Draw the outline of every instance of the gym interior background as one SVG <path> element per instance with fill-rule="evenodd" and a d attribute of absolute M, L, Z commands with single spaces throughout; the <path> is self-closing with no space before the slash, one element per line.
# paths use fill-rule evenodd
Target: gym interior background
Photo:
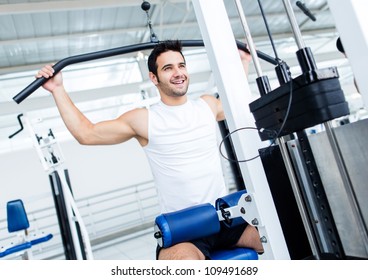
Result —
<path fill-rule="evenodd" d="M 16 104 L 12 98 L 34 80 L 35 72 L 45 64 L 57 62 L 66 57 L 125 46 L 148 42 L 152 39 L 152 30 L 159 40 L 169 39 L 198 40 L 203 38 L 190 0 L 152 0 L 148 18 L 139 0 L 111 1 L 93 0 L 89 1 L 79 0 L 72 1 L 0 0 L 0 214 L 0 247 L 10 242 L 16 237 L 6 231 L 6 202 L 15 199 L 22 199 L 26 208 L 32 231 L 52 232 L 55 238 L 34 248 L 32 256 L 36 259 L 65 259 L 48 175 L 45 171 L 35 150 L 29 131 L 25 129 L 13 137 L 8 137 L 20 129 L 18 114 L 27 114 L 35 130 L 41 133 L 51 128 L 62 150 L 65 165 L 69 172 L 74 197 L 87 227 L 96 259 L 154 259 L 155 241 L 153 237 L 153 221 L 159 212 L 151 173 L 143 152 L 134 140 L 121 145 L 88 147 L 79 145 L 67 131 L 58 113 L 51 96 L 41 88 L 20 104 Z M 146 62 L 148 50 L 71 65 L 63 70 L 65 85 L 72 98 L 78 106 L 91 120 L 96 121 L 113 118 L 126 111 L 139 106 L 148 106 L 159 99 L 148 78 Z M 350 116 L 335 120 L 333 125 L 365 119 L 368 115 L 361 97 L 354 85 L 354 78 L 348 59 L 336 49 L 336 41 L 339 36 L 334 20 L 326 0 L 309 0 L 303 1 L 314 16 L 314 21 L 296 6 L 296 1 L 291 1 L 306 47 L 310 47 L 319 68 L 336 66 L 340 75 L 339 79 L 350 108 Z M 293 76 L 301 72 L 295 54 L 297 48 L 282 1 L 263 0 L 262 5 L 279 57 L 288 63 Z M 215 94 L 217 89 L 204 47 L 184 49 L 191 78 L 189 97 L 195 97 L 204 92 Z M 271 57 L 275 57 L 257 1 L 243 0 L 242 4 L 256 48 Z M 224 1 L 235 38 L 245 43 L 245 36 L 234 1 Z M 261 66 L 272 87 L 279 86 L 273 65 L 261 59 Z M 228 162 L 224 160 L 224 175 L 230 189 L 236 189 L 234 176 Z M 251 63 L 248 80 L 255 99 L 260 96 L 255 82 L 256 71 Z M 21 255 L 11 254 L 4 259 L 20 259 Z M 310 129 L 316 132 L 320 130 L 318 126 Z"/>

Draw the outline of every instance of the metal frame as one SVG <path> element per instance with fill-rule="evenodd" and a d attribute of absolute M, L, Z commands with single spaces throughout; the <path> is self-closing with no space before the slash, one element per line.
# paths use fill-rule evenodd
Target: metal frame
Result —
<path fill-rule="evenodd" d="M 54 197 L 55 204 L 57 211 L 60 210 L 64 214 L 59 218 L 66 219 L 63 224 L 67 224 L 67 227 L 60 226 L 68 229 L 65 234 L 68 235 L 68 247 L 73 247 L 66 250 L 67 255 L 73 259 L 81 260 L 86 259 L 92 260 L 93 258 L 92 249 L 87 230 L 75 201 L 72 193 L 67 169 L 64 169 L 64 158 L 59 144 L 53 135 L 51 129 L 47 135 L 40 136 L 34 131 L 32 122 L 25 113 L 23 118 L 34 146 L 39 157 L 44 170 L 48 173 Z"/>
<path fill-rule="evenodd" d="M 243 127 L 254 127 L 254 120 L 248 106 L 252 98 L 248 82 L 241 63 L 235 42 L 234 37 L 226 10 L 222 0 L 192 0 L 195 11 L 211 66 L 216 82 L 225 113 L 226 118 L 230 131 Z M 260 159 L 255 160 L 241 163 L 240 166 L 248 193 L 252 193 L 257 200 L 256 207 L 258 213 L 259 219 L 263 221 L 263 226 L 258 228 L 262 238 L 268 242 L 264 243 L 265 253 L 259 259 L 288 259 L 290 258 L 277 214 Z M 263 145 L 260 140 L 257 133 L 249 133 L 248 135 L 240 134 L 235 134 L 232 136 L 238 159 L 244 159 L 254 157 Z"/>

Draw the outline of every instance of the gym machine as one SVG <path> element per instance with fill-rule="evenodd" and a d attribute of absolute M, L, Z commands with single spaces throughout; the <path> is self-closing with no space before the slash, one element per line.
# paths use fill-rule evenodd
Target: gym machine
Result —
<path fill-rule="evenodd" d="M 202 28 L 202 34 L 207 46 L 207 52 L 214 63 L 212 67 L 220 89 L 219 93 L 224 106 L 226 118 L 229 122 L 230 131 L 235 131 L 241 127 L 253 127 L 255 123 L 261 141 L 270 141 L 271 145 L 265 148 L 251 136 L 246 137 L 234 134 L 233 139 L 247 189 L 251 191 L 258 201 L 257 206 L 258 213 L 263 219 L 263 225 L 260 229 L 261 235 L 271 241 L 272 255 L 266 257 L 279 259 L 286 256 L 285 249 L 292 259 L 342 259 L 355 258 L 356 256 L 346 254 L 336 223 L 336 217 L 332 211 L 313 154 L 306 129 L 318 124 L 324 124 L 326 134 L 340 172 L 344 176 L 344 165 L 331 121 L 349 114 L 349 109 L 340 85 L 336 66 L 318 70 L 310 49 L 305 47 L 289 1 L 284 0 L 283 3 L 299 49 L 296 54 L 302 71 L 300 76 L 293 78 L 286 64 L 280 63 L 275 67 L 280 86 L 272 91 L 267 78 L 262 74 L 240 1 L 235 1 L 258 76 L 257 83 L 261 98 L 255 100 L 251 96 L 249 87 L 240 81 L 245 76 L 234 74 L 235 64 L 231 64 L 231 71 L 219 56 L 224 52 L 229 54 L 235 50 L 228 33 L 232 33 L 222 1 L 193 1 L 194 6 Z M 352 189 L 347 183 L 346 193 L 354 216 L 354 225 L 361 234 L 356 242 L 367 249 L 367 229 Z M 258 149 L 259 159 L 249 163 L 245 159 L 253 157 L 250 145 Z M 281 236 L 277 225 L 272 225 L 272 220 L 278 220 L 281 226 Z M 282 248 L 276 248 L 276 241 L 287 245 Z M 249 112 L 243 109 L 244 104 L 249 104 Z M 234 87 L 244 89 L 239 95 Z M 209 12 L 205 5 L 210 5 L 213 9 Z M 350 221 L 346 221 L 347 227 L 352 228 Z M 235 77 L 228 76 L 226 72 L 231 72 Z M 264 175 L 259 171 L 260 167 L 265 171 Z M 239 121 L 239 115 L 243 118 L 243 122 Z"/>
<path fill-rule="evenodd" d="M 53 238 L 53 233 L 45 234 L 44 232 L 38 233 L 34 233 L 30 234 L 28 230 L 30 225 L 23 201 L 20 199 L 15 199 L 7 202 L 7 227 L 9 233 L 17 233 L 17 238 L 16 242 L 11 242 L 10 246 L 0 246 L 0 259 L 9 255 L 17 253 L 21 255 L 22 260 L 29 260 L 33 259 L 32 247 L 37 245 L 48 241 Z"/>
<path fill-rule="evenodd" d="M 230 228 L 248 221 L 255 226 L 262 226 L 262 222 L 256 217 L 255 201 L 253 196 L 242 190 L 230 194 L 224 197 L 217 199 L 214 206 L 209 203 L 205 204 L 197 205 L 188 208 L 173 212 L 161 214 L 155 220 L 155 229 L 154 236 L 157 240 L 158 245 L 163 248 L 167 248 L 176 244 L 208 236 L 219 232 L 222 225 Z M 246 248 L 234 248 L 232 249 L 224 249 L 213 252 L 210 256 L 212 260 L 258 260 L 258 253 L 252 249 Z"/>
<path fill-rule="evenodd" d="M 148 23 L 151 33 L 151 42 L 122 47 L 74 56 L 63 59 L 56 63 L 53 67 L 56 73 L 69 65 L 103 58 L 120 55 L 153 48 L 159 41 L 153 31 L 148 16 Z M 14 101 L 19 104 L 47 81 L 47 79 L 44 77 L 37 79 L 19 93 L 13 97 Z M 56 186 L 60 185 L 66 186 L 70 185 L 67 170 L 63 172 L 55 172 L 50 174 L 50 179 L 52 186 Z M 203 40 L 181 40 L 183 47 L 203 47 L 204 43 Z M 273 58 L 257 50 L 256 55 L 262 59 L 272 64 L 276 65 L 277 61 Z M 81 252 L 77 258 L 85 258 L 83 246 L 79 251 L 79 245 L 75 244 L 74 249 L 71 253 L 71 259 L 76 258 L 76 253 Z M 76 237 L 72 240 L 78 240 L 78 236 L 80 237 L 80 231 L 77 226 L 73 224 L 72 236 Z M 234 40 L 237 48 L 247 51 L 249 51 L 244 43 Z M 57 166 L 61 161 L 51 153 L 49 163 L 54 161 Z M 148 2 L 144 1 L 141 8 L 148 13 L 149 5 L 147 5 Z M 70 232 L 70 225 L 66 223 L 64 231 Z M 64 207 L 61 206 L 60 215 L 65 212 Z M 61 201 L 56 204 L 63 204 L 63 198 L 60 197 Z M 66 250 L 74 246 L 65 245 Z M 72 244 L 74 243 L 67 240 L 65 244 Z M 71 202 L 71 195 L 67 195 L 66 199 L 70 198 Z M 85 242 L 78 242 L 82 245 Z M 48 171 L 48 166 L 44 168 Z M 70 194 L 69 189 L 66 194 Z M 83 234 L 83 236 L 88 236 L 87 234 Z M 39 142 L 34 144 L 39 145 Z M 72 215 L 74 213 L 68 213 Z"/>
<path fill-rule="evenodd" d="M 213 68 L 230 131 L 235 131 L 238 127 L 253 126 L 255 118 L 259 136 L 246 138 L 236 135 L 232 137 L 238 159 L 250 158 L 255 147 L 259 149 L 262 145 L 259 141 L 271 141 L 278 144 L 259 151 L 261 160 L 246 162 L 240 166 L 247 190 L 258 202 L 255 206 L 255 219 L 264 221 L 259 228 L 261 236 L 266 244 L 265 253 L 262 257 L 267 259 L 310 258 L 322 259 L 327 258 L 346 258 L 325 193 L 324 188 L 320 182 L 306 134 L 305 129 L 316 124 L 324 124 L 334 149 L 338 154 L 338 148 L 334 143 L 334 132 L 329 121 L 350 113 L 338 80 L 338 73 L 335 67 L 324 69 L 317 69 L 313 56 L 309 48 L 305 47 L 288 0 L 283 2 L 299 48 L 297 55 L 303 74 L 293 79 L 286 65 L 255 50 L 239 1 L 236 1 L 241 20 L 246 33 L 247 42 L 258 74 L 257 83 L 261 97 L 255 101 L 251 100 L 249 87 L 242 73 L 234 74 L 234 69 L 241 67 L 235 63 L 227 72 L 229 59 L 236 60 L 234 49 L 242 46 L 234 40 L 222 1 L 218 0 L 192 0 L 201 29 L 204 40 L 182 41 L 184 47 L 205 46 L 211 62 L 214 63 Z M 71 64 L 152 48 L 158 42 L 152 31 L 150 43 L 140 44 L 71 57 L 63 60 L 54 65 L 55 73 Z M 313 183 L 317 181 L 317 188 L 307 190 L 300 186 L 287 146 L 289 139 L 296 136 L 302 151 L 306 151 L 301 157 L 312 169 L 307 170 Z M 267 157 L 274 149 L 280 153 L 282 161 L 276 164 L 285 167 L 285 174 L 290 177 L 280 195 L 279 182 L 272 182 L 270 175 L 275 164 L 271 163 L 267 169 Z M 279 88 L 272 91 L 258 64 L 258 57 L 275 65 L 280 84 Z M 292 233 L 289 216 L 281 218 L 279 205 L 285 206 L 286 192 L 289 192 L 295 210 L 298 214 L 295 220 L 300 226 L 300 232 Z M 37 80 L 13 98 L 19 104 L 48 79 L 42 78 Z M 289 234 L 296 235 L 295 239 L 303 239 L 301 243 L 306 245 L 302 255 L 296 256 L 290 248 Z M 358 218 L 358 227 L 363 233 L 363 241 L 366 245 L 366 229 L 363 221 Z M 250 112 L 244 110 L 244 104 L 249 104 Z M 323 213 L 318 210 L 318 206 L 324 207 Z M 226 60 L 222 57 L 223 53 L 227 53 Z M 240 94 L 237 88 L 245 89 Z M 212 10 L 207 9 L 211 4 Z"/>
<path fill-rule="evenodd" d="M 45 133 L 41 135 L 35 132 L 31 121 L 26 114 L 19 114 L 17 118 L 21 128 L 8 137 L 12 138 L 24 129 L 23 122 L 24 122 L 30 135 L 33 144 L 44 170 L 48 173 L 50 182 L 61 235 L 65 256 L 67 260 L 88 260 L 93 259 L 92 251 L 88 234 L 77 206 L 73 197 L 72 189 L 68 171 L 64 166 L 64 159 L 61 148 L 51 128 Z"/>

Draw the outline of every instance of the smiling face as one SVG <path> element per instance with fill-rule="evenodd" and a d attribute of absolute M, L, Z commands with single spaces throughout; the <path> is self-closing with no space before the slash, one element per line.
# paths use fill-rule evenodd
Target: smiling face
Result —
<path fill-rule="evenodd" d="M 185 61 L 183 57 L 180 52 L 172 51 L 168 51 L 163 53 L 158 56 L 156 61 L 157 67 L 157 76 L 150 71 L 150 78 L 157 87 L 160 93 L 163 102 L 169 105 L 181 104 L 186 101 L 186 94 L 188 89 L 189 83 L 189 79 Z"/>

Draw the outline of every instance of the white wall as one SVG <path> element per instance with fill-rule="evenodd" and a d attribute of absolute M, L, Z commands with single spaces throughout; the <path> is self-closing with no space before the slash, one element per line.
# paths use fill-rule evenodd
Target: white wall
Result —
<path fill-rule="evenodd" d="M 82 146 L 72 139 L 67 141 L 60 142 L 60 146 L 64 155 L 65 167 L 68 169 L 74 194 L 76 199 L 114 189 L 115 188 L 152 180 L 151 172 L 143 151 L 137 142 L 134 139 L 123 144 L 111 146 Z M 7 201 L 19 198 L 26 200 L 31 200 L 48 194 L 52 197 L 48 174 L 43 168 L 34 148 L 23 149 L 9 153 L 3 153 L 0 157 L 0 218 Z"/>
<path fill-rule="evenodd" d="M 82 146 L 75 141 L 71 141 L 61 144 L 71 179 L 74 192 L 76 198 L 107 191 L 119 187 L 126 186 L 152 180 L 152 175 L 144 153 L 142 149 L 136 140 L 132 140 L 122 144 L 110 146 Z"/>

